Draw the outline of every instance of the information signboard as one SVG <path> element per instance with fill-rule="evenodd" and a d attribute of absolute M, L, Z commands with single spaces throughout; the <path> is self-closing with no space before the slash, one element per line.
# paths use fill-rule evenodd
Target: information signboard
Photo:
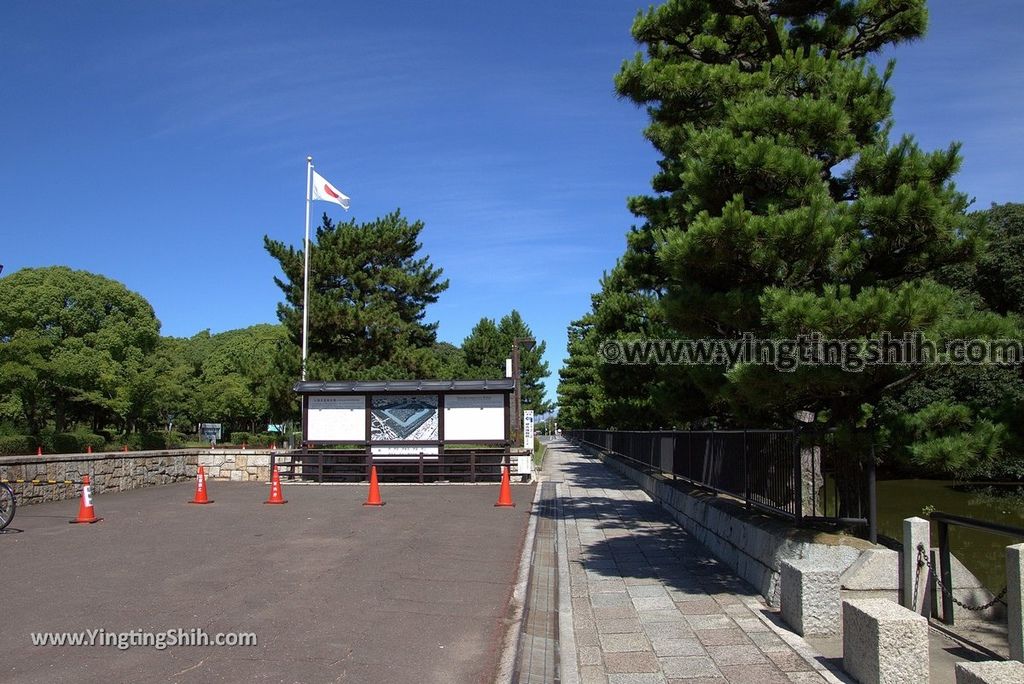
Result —
<path fill-rule="evenodd" d="M 307 440 L 311 441 L 366 442 L 366 412 L 364 395 L 326 395 L 308 397 L 307 416 Z"/>
<path fill-rule="evenodd" d="M 444 413 L 445 425 L 445 439 L 450 441 L 489 440 L 505 440 L 504 396 L 500 394 L 450 394 L 445 396 L 445 409 Z"/>

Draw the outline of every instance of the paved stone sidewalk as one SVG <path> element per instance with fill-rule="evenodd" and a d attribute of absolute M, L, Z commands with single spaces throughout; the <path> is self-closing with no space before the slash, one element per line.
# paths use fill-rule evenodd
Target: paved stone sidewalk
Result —
<path fill-rule="evenodd" d="M 557 482 L 565 520 L 573 630 L 580 683 L 645 684 L 721 682 L 761 684 L 838 681 L 800 655 L 754 611 L 767 609 L 754 589 L 737 578 L 679 526 L 639 488 L 606 468 L 598 459 L 586 455 L 566 442 L 551 442 L 545 464 L 545 479 Z M 562 682 L 573 663 L 562 662 Z"/>

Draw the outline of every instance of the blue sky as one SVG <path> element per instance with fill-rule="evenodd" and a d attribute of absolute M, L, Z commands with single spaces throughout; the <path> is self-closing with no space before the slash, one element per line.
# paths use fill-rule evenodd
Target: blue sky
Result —
<path fill-rule="evenodd" d="M 548 349 L 550 399 L 565 352 L 566 325 L 586 311 L 599 278 L 624 250 L 624 234 L 634 222 L 624 200 L 647 190 L 657 157 L 642 137 L 645 113 L 615 96 L 611 80 L 621 63 L 636 51 L 628 30 L 640 3 L 618 0 L 498 3 L 215 1 L 142 2 L 11 0 L 0 4 L 0 258 L 6 276 L 21 268 L 63 264 L 116 278 L 151 301 L 166 335 L 189 336 L 208 328 L 215 332 L 276 320 L 278 268 L 262 247 L 263 234 L 300 245 L 304 222 L 305 157 L 312 154 L 318 171 L 352 198 L 352 212 L 317 201 L 312 213 L 367 221 L 400 207 L 405 216 L 424 221 L 424 251 L 452 282 L 428 316 L 440 322 L 439 338 L 458 344 L 482 316 L 498 318 L 517 307 Z M 896 134 L 913 133 L 927 150 L 962 141 L 965 161 L 957 184 L 984 208 L 995 202 L 1024 201 L 1024 60 L 1020 46 L 1024 4 L 1016 0 L 968 3 L 945 0 L 931 3 L 931 29 L 926 39 L 895 49 Z"/>

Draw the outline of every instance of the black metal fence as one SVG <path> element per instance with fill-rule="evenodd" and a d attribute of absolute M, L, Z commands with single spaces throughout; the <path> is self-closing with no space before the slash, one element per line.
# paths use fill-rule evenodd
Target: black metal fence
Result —
<path fill-rule="evenodd" d="M 1003 599 L 1008 591 L 1006 585 L 988 604 L 977 606 L 966 605 L 953 595 L 953 585 L 949 530 L 950 525 L 970 528 L 1024 540 L 1024 528 L 936 511 L 929 514 L 929 520 L 937 523 L 938 531 L 940 568 L 937 586 L 942 598 L 942 621 L 948 625 L 954 625 L 954 602 L 969 611 L 980 611 L 1000 603 L 1007 604 Z M 920 549 L 927 559 L 927 550 Z"/>
<path fill-rule="evenodd" d="M 782 430 L 645 431 L 577 430 L 566 433 L 570 439 L 598 448 L 610 456 L 647 472 L 659 473 L 673 480 L 680 480 L 705 489 L 738 497 L 751 507 L 799 521 L 817 521 L 869 526 L 869 535 L 873 536 L 874 520 L 872 501 L 874 468 L 870 453 L 861 458 L 849 458 L 840 454 L 833 432 L 792 429 Z"/>
<path fill-rule="evenodd" d="M 367 450 L 321 449 L 308 448 L 289 452 L 271 454 L 271 467 L 277 467 L 281 478 L 285 480 L 323 483 L 360 482 L 368 480 L 371 467 L 375 465 L 380 479 L 390 482 L 496 482 L 500 480 L 503 468 L 512 465 L 512 454 L 503 448 L 487 449 L 464 449 L 446 450 L 440 454 L 374 454 Z"/>

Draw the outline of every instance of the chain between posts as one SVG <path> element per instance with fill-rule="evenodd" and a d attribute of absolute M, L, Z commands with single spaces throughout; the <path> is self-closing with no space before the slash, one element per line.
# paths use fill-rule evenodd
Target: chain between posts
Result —
<path fill-rule="evenodd" d="M 937 585 L 942 593 L 949 597 L 955 604 L 968 611 L 983 611 L 999 603 L 1006 606 L 1004 598 L 1008 590 L 1006 585 L 991 601 L 979 606 L 970 606 L 959 600 L 953 593 L 951 587 L 944 586 L 940 574 L 931 560 L 923 543 L 918 543 L 917 565 L 914 584 L 913 605 L 916 610 L 921 571 L 926 565 L 931 572 Z"/>

